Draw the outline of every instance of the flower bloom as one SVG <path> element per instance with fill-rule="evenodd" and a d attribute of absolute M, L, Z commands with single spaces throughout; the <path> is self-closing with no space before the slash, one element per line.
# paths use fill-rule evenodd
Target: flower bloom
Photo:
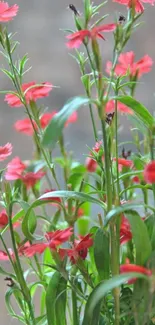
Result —
<path fill-rule="evenodd" d="M 14 127 L 17 132 L 22 133 L 26 135 L 32 136 L 34 133 L 34 129 L 35 128 L 37 132 L 38 128 L 38 127 L 35 121 L 33 119 L 33 126 L 32 126 L 31 120 L 28 118 L 24 118 L 26 119 L 19 120 L 15 122 Z M 41 129 L 45 129 L 48 125 L 52 119 L 57 113 L 58 112 L 54 111 L 52 112 L 48 112 L 41 115 L 39 119 L 40 121 L 40 125 Z M 74 115 L 74 112 L 67 121 L 65 125 L 66 127 L 70 124 L 68 123 L 72 123 L 76 122 L 77 118 L 77 113 L 76 111 Z"/>
<path fill-rule="evenodd" d="M 112 0 L 115 2 L 119 2 L 117 3 L 122 4 L 128 6 L 128 8 L 135 8 L 135 11 L 141 13 L 139 12 L 143 12 L 144 10 L 143 4 L 141 3 L 148 3 L 152 5 L 154 5 L 155 0 L 140 0 L 142 1 L 138 0 Z"/>
<path fill-rule="evenodd" d="M 117 106 L 117 108 L 118 112 L 122 113 L 126 113 L 132 115 L 133 113 L 133 111 L 128 107 L 124 104 L 118 101 Z M 115 101 L 113 100 L 109 100 L 111 101 L 108 101 L 106 105 L 105 110 L 107 114 L 115 112 Z"/>
<path fill-rule="evenodd" d="M 39 180 L 45 175 L 45 173 L 41 171 L 41 170 L 35 173 L 33 172 L 27 172 L 26 170 L 27 166 L 21 161 L 19 157 L 15 157 L 8 163 L 7 168 L 5 175 L 5 179 L 8 180 L 12 181 L 13 180 L 21 179 L 26 186 L 28 188 L 33 187 L 37 182 Z"/>
<path fill-rule="evenodd" d="M 9 257 L 6 252 L 5 252 L 1 250 L 0 251 L 0 260 L 3 261 L 8 261 L 9 259 Z M 11 248 L 8 249 L 8 250 L 10 254 L 10 256 L 13 258 L 11 259 L 15 259 L 14 253 L 13 252 Z"/>
<path fill-rule="evenodd" d="M 71 227 L 63 230 L 57 230 L 53 232 L 48 232 L 45 234 L 46 242 L 42 242 L 30 245 L 28 248 L 24 249 L 24 253 L 27 257 L 31 257 L 38 253 L 38 254 L 42 254 L 47 247 L 48 247 L 52 250 L 55 250 L 57 246 L 58 246 L 67 241 L 68 241 L 71 236 L 73 231 Z"/>
<path fill-rule="evenodd" d="M 26 103 L 29 104 L 31 100 L 35 102 L 38 99 L 45 97 L 47 97 L 52 89 L 52 84 L 51 84 L 47 82 L 43 83 L 39 86 L 34 82 L 29 82 L 31 83 L 27 83 L 23 84 L 21 88 L 25 96 Z M 5 95 L 5 100 L 8 104 L 9 106 L 14 107 L 19 107 L 23 106 L 23 104 L 18 96 L 15 94 L 14 94 L 9 93 Z"/>
<path fill-rule="evenodd" d="M 130 168 L 134 167 L 133 166 L 133 162 L 134 161 L 123 158 L 118 158 L 118 165 Z M 113 158 L 113 161 L 116 161 L 116 158 Z"/>
<path fill-rule="evenodd" d="M 8 223 L 8 217 L 5 210 L 3 209 L 0 213 L 0 228 L 1 228 L 5 227 Z"/>
<path fill-rule="evenodd" d="M 126 75 L 128 71 L 130 76 L 130 77 L 134 77 L 135 75 L 139 78 L 144 74 L 149 72 L 151 70 L 153 63 L 153 61 L 151 57 L 147 55 L 146 55 L 136 62 L 134 62 L 135 58 L 135 55 L 133 51 L 131 51 L 129 52 L 123 53 L 119 55 L 118 62 L 120 62 L 116 65 L 115 70 L 116 75 Z M 106 66 L 106 70 L 108 74 L 110 74 L 112 66 L 112 62 L 108 61 Z"/>
<path fill-rule="evenodd" d="M 132 239 L 132 234 L 131 230 L 130 225 L 127 218 L 124 217 L 126 216 L 122 216 L 122 220 L 120 228 L 120 244 L 122 245 L 126 243 Z"/>
<path fill-rule="evenodd" d="M 149 269 L 145 268 L 145 267 L 133 264 L 128 263 L 126 264 L 122 264 L 120 267 L 120 272 L 121 274 L 130 272 L 141 273 L 147 276 L 151 276 L 152 275 L 152 271 Z M 130 280 L 129 279 L 128 283 L 133 284 L 137 279 L 135 278 Z"/>
<path fill-rule="evenodd" d="M 1 146 L 0 147 L 0 161 L 3 161 L 8 158 L 8 155 L 9 157 L 12 153 L 12 145 L 9 143 L 5 144 L 7 145 Z"/>
<path fill-rule="evenodd" d="M 14 127 L 17 132 L 32 136 L 34 132 L 34 130 L 31 122 L 29 118 L 27 118 L 20 120 L 16 121 L 16 124 L 15 122 Z M 37 126 L 34 120 L 33 123 L 33 124 L 36 130 L 37 130 Z"/>
<path fill-rule="evenodd" d="M 88 172 L 95 172 L 97 168 L 97 163 L 94 157 L 93 158 L 93 153 L 91 152 L 90 151 L 90 156 L 86 158 L 86 160 L 85 165 Z M 102 147 L 102 141 L 98 141 L 100 142 L 96 142 L 95 146 L 92 149 L 93 152 L 96 153 L 100 152 L 99 151 Z"/>
<path fill-rule="evenodd" d="M 6 2 L 0 1 L 0 22 L 7 22 L 13 19 L 13 17 L 15 17 L 17 13 L 19 8 L 18 5 L 15 4 L 15 5 L 9 7 L 8 3 Z"/>
<path fill-rule="evenodd" d="M 149 183 L 151 184 L 155 183 L 155 160 L 153 161 L 152 161 L 145 166 L 144 173 L 144 180 L 147 182 L 145 183 Z"/>
<path fill-rule="evenodd" d="M 98 38 L 105 39 L 101 33 L 103 32 L 107 32 L 114 31 L 116 27 L 116 24 L 106 24 L 108 25 L 103 25 L 92 28 L 94 29 L 88 30 L 81 30 L 74 33 L 66 36 L 66 37 L 69 41 L 67 43 L 67 47 L 70 48 L 79 48 L 80 46 L 83 42 L 86 37 L 90 38 L 91 39 Z"/>
<path fill-rule="evenodd" d="M 73 247 L 70 249 L 59 249 L 59 254 L 62 260 L 65 256 L 68 256 L 73 264 L 75 264 L 78 259 L 80 258 L 84 260 L 86 259 L 88 252 L 88 248 L 92 246 L 93 244 L 93 239 L 90 237 L 92 236 L 91 234 L 86 234 L 88 235 L 84 236 L 85 237 L 80 236 L 80 240 L 75 240 Z"/>

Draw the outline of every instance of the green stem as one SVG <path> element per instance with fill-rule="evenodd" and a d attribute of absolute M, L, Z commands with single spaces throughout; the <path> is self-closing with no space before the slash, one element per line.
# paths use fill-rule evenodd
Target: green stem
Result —
<path fill-rule="evenodd" d="M 16 274 L 24 297 L 27 303 L 29 310 L 30 315 L 32 322 L 33 325 L 35 325 L 36 324 L 35 319 L 32 303 L 31 305 L 31 298 L 30 293 L 23 275 L 23 271 L 21 266 L 17 249 L 14 234 L 12 222 L 12 204 L 10 204 L 7 210 L 8 215 L 10 232 L 11 236 L 12 243 L 15 256 L 15 263 L 17 267 Z"/>
<path fill-rule="evenodd" d="M 89 107 L 91 119 L 92 123 L 93 129 L 95 140 L 96 142 L 98 139 L 97 130 L 96 128 L 94 116 L 92 106 L 93 105 L 89 104 Z M 97 82 L 96 78 L 94 65 L 92 59 L 87 45 L 85 45 L 86 50 L 89 60 L 91 68 L 93 72 L 94 78 L 94 79 L 97 87 Z M 86 92 L 89 99 L 90 97 L 90 95 L 87 89 L 86 88 Z"/>
<path fill-rule="evenodd" d="M 73 325 L 79 325 L 79 319 L 78 314 L 77 297 L 76 293 L 72 288 L 72 304 L 73 318 Z"/>

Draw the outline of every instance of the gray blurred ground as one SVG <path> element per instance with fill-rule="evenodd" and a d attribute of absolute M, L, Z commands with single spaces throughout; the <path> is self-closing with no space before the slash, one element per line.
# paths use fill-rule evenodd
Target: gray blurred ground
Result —
<path fill-rule="evenodd" d="M 25 77 L 25 81 L 29 81 L 34 80 L 38 82 L 48 81 L 55 85 L 60 86 L 60 88 L 54 89 L 50 97 L 41 102 L 46 104 L 50 109 L 60 109 L 68 98 L 78 95 L 83 95 L 83 90 L 80 81 L 80 75 L 77 64 L 68 54 L 68 50 L 65 45 L 65 38 L 64 34 L 59 28 L 73 28 L 73 20 L 71 11 L 67 9 L 69 3 L 68 0 L 15 0 L 20 7 L 19 15 L 9 24 L 9 29 L 17 32 L 16 38 L 21 42 L 18 51 L 21 56 L 28 53 L 30 59 L 29 64 L 33 68 Z M 14 145 L 13 156 L 19 155 L 24 159 L 30 159 L 32 151 L 31 140 L 28 136 L 16 134 L 12 127 L 13 122 L 20 118 L 24 117 L 24 112 L 22 108 L 9 108 L 3 101 L 3 95 L 0 95 L 0 108 L 1 112 L 0 119 L 0 129 L 1 145 L 9 141 Z M 146 21 L 134 34 L 126 49 L 135 51 L 137 60 L 141 58 L 144 54 L 149 54 L 155 62 L 155 44 L 154 40 L 155 22 L 155 8 L 145 4 L 146 10 L 142 20 Z M 82 160 L 84 159 L 83 153 L 87 153 L 86 143 L 89 147 L 94 144 L 91 124 L 89 114 L 87 109 L 83 108 L 79 113 L 78 123 L 70 126 L 65 132 L 66 141 L 68 144 L 68 149 L 75 150 L 75 156 Z M 140 80 L 145 83 L 140 84 L 136 95 L 150 110 L 154 111 L 154 90 L 155 68 L 153 68 L 151 72 Z M 16 320 L 11 320 L 6 315 L 7 313 L 4 304 L 4 298 L 5 288 L 2 276 L 0 281 L 1 289 L 0 293 L 1 301 L 0 325 L 17 324 Z M 107 59 L 111 59 L 112 41 L 112 37 L 109 32 L 106 36 L 106 42 L 103 42 L 102 48 L 103 60 L 103 68 Z M 110 17 L 107 22 L 114 22 L 115 11 L 124 13 L 124 6 L 120 6 L 109 1 L 102 11 L 104 13 L 110 12 Z M 0 89 L 11 89 L 10 81 L 0 72 Z M 128 139 L 128 130 L 126 122 L 126 118 L 123 118 L 124 123 L 123 134 L 123 140 Z M 76 7 L 82 12 L 82 0 L 73 0 Z M 8 4 L 14 4 L 14 0 L 10 0 Z M 94 1 L 95 6 L 102 1 Z"/>

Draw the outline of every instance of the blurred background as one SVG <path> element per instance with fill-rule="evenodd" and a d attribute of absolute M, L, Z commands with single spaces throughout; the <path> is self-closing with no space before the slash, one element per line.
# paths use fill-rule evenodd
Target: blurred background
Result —
<path fill-rule="evenodd" d="M 35 81 L 39 83 L 46 81 L 50 82 L 54 85 L 60 87 L 54 89 L 51 93 L 49 97 L 44 100 L 40 101 L 51 110 L 59 109 L 63 106 L 67 99 L 77 95 L 83 95 L 84 93 L 80 80 L 80 74 L 77 63 L 70 55 L 65 43 L 66 41 L 64 32 L 60 29 L 74 28 L 74 21 L 72 12 L 68 8 L 69 0 L 30 0 L 8 0 L 9 5 L 17 3 L 20 8 L 17 16 L 8 26 L 9 31 L 17 32 L 14 38 L 19 40 L 20 44 L 17 51 L 18 57 L 22 57 L 26 53 L 28 53 L 29 59 L 28 65 L 33 67 L 25 77 L 24 82 Z M 10 108 L 4 101 L 4 96 L 0 94 L 0 135 L 1 141 L 0 146 L 10 141 L 13 145 L 13 153 L 12 157 L 18 155 L 23 159 L 31 159 L 32 155 L 32 146 L 31 137 L 17 134 L 13 128 L 13 124 L 16 120 L 25 116 L 24 108 Z M 69 126 L 65 131 L 65 138 L 68 150 L 73 150 L 76 158 L 82 161 L 85 159 L 84 154 L 88 153 L 87 144 L 90 148 L 94 143 L 91 123 L 88 111 L 86 107 L 80 110 L 78 114 L 78 122 Z M 150 55 L 155 62 L 155 44 L 154 40 L 155 20 L 155 8 L 149 5 L 145 4 L 145 14 L 141 17 L 142 25 L 136 30 L 124 51 L 134 50 L 136 55 L 136 60 L 138 60 L 146 54 Z M 152 111 L 154 111 L 154 104 L 155 100 L 154 95 L 155 66 L 149 74 L 141 78 L 136 94 L 136 98 L 138 99 Z M 0 294 L 1 302 L 0 323 L 6 325 L 19 323 L 13 320 L 8 317 L 4 302 L 4 296 L 6 289 L 6 284 L 4 283 L 3 276 L 0 276 L 0 283 L 1 289 Z M 115 17 L 126 12 L 124 7 L 109 1 L 100 12 L 104 14 L 111 13 L 106 22 L 114 22 Z M 103 70 L 107 61 L 112 59 L 113 38 L 111 33 L 105 35 L 107 40 L 102 44 Z M 129 138 L 129 131 L 130 127 L 125 116 L 122 118 L 122 125 L 121 136 L 125 142 Z M 0 76 L 0 90 L 11 90 L 11 83 L 1 71 Z M 82 14 L 82 0 L 70 0 Z M 94 5 L 101 3 L 101 0 L 95 0 Z M 2 67 L 6 66 L 1 56 Z M 100 130 L 99 123 L 98 130 Z"/>

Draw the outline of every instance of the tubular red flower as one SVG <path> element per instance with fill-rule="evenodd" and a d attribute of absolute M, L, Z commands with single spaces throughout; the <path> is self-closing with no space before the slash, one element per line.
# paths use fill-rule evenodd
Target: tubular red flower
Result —
<path fill-rule="evenodd" d="M 154 5 L 155 0 L 140 0 L 142 1 L 138 0 L 114 0 L 112 1 L 117 2 L 124 5 L 128 6 L 129 8 L 133 8 L 131 7 L 135 8 L 136 12 L 140 12 L 139 13 L 144 11 L 144 8 L 142 3 L 148 3 L 152 5 Z"/>
<path fill-rule="evenodd" d="M 123 215 L 122 218 L 120 230 L 120 244 L 122 245 L 126 243 L 132 239 L 132 234 L 129 222 L 128 223 L 127 217 L 126 219 Z"/>
<path fill-rule="evenodd" d="M 118 112 L 123 113 L 124 115 L 124 113 L 128 114 L 133 115 L 133 111 L 128 107 L 124 104 L 118 101 L 117 106 L 117 108 Z M 107 102 L 105 110 L 107 114 L 115 112 L 115 101 L 113 100 L 111 100 Z"/>
<path fill-rule="evenodd" d="M 14 158 L 8 163 L 7 168 L 5 175 L 6 180 L 15 180 L 20 179 L 21 176 L 23 172 L 26 168 L 26 165 L 21 161 L 19 157 L 16 157 Z"/>
<path fill-rule="evenodd" d="M 57 111 L 52 111 L 54 112 L 47 112 L 43 114 L 40 118 L 40 124 L 42 129 L 46 128 L 49 123 L 52 119 L 57 113 Z"/>
<path fill-rule="evenodd" d="M 78 116 L 76 111 L 74 112 L 73 112 L 66 122 L 65 125 L 66 128 L 70 123 L 75 123 L 77 120 Z"/>
<path fill-rule="evenodd" d="M 97 163 L 92 156 L 92 159 L 91 157 L 87 157 L 86 160 L 85 165 L 88 172 L 95 172 L 97 168 Z"/>
<path fill-rule="evenodd" d="M 116 24 L 106 24 L 108 25 L 103 25 L 92 28 L 94 29 L 88 30 L 81 30 L 74 33 L 66 36 L 66 37 L 69 41 L 67 43 L 67 47 L 70 48 L 79 48 L 80 46 L 83 42 L 86 37 L 90 38 L 91 39 L 98 38 L 96 37 L 101 38 L 104 40 L 104 38 L 102 34 L 100 33 L 105 32 L 107 32 L 114 31 L 116 27 Z"/>
<path fill-rule="evenodd" d="M 5 227 L 8 223 L 8 217 L 5 210 L 3 209 L 0 213 L 0 228 L 1 228 Z"/>
<path fill-rule="evenodd" d="M 38 243 L 30 245 L 27 249 L 26 247 L 23 252 L 25 256 L 30 257 L 31 257 L 38 253 L 38 254 L 42 254 L 47 247 L 48 247 L 52 250 L 55 250 L 56 248 L 56 247 L 69 240 L 70 236 L 71 236 L 73 231 L 71 227 L 63 230 L 57 230 L 54 232 L 49 232 L 45 234 L 45 239 L 46 237 L 47 242 Z"/>
<path fill-rule="evenodd" d="M 0 22 L 7 22 L 12 20 L 17 14 L 19 8 L 18 5 L 15 4 L 15 5 L 9 7 L 8 3 L 6 2 L 0 1 Z"/>
<path fill-rule="evenodd" d="M 24 175 L 21 175 L 20 179 L 22 180 L 25 185 L 26 185 L 27 189 L 35 186 L 35 185 L 39 180 L 45 176 L 45 172 L 41 171 L 39 171 L 35 173 L 33 172 L 28 172 Z"/>
<path fill-rule="evenodd" d="M 27 118 L 20 120 L 16 121 L 16 123 L 14 125 L 15 130 L 18 132 L 31 136 L 33 135 L 34 131 L 32 124 L 29 118 Z M 37 130 L 37 126 L 34 120 L 33 123 L 33 124 L 36 130 Z"/>
<path fill-rule="evenodd" d="M 120 62 L 116 65 L 115 70 L 116 75 L 126 75 L 128 71 L 129 73 L 129 75 L 133 77 L 136 75 L 138 79 L 139 78 L 144 74 L 147 73 L 151 70 L 153 63 L 153 62 L 152 58 L 148 55 L 144 55 L 139 61 L 135 62 L 134 63 L 135 55 L 133 51 L 131 51 L 129 52 L 123 53 L 119 55 L 118 62 Z M 111 73 L 112 63 L 109 61 L 108 61 L 106 66 L 106 70 L 109 75 Z"/>
<path fill-rule="evenodd" d="M 134 161 L 123 158 L 118 158 L 118 164 L 122 166 L 129 167 L 129 168 L 133 167 L 133 162 Z M 113 161 L 116 161 L 116 158 L 113 158 Z"/>
<path fill-rule="evenodd" d="M 27 83 L 23 84 L 21 88 L 23 92 L 25 95 L 25 99 L 28 105 L 30 101 L 34 101 L 34 102 L 38 99 L 48 96 L 50 91 L 52 90 L 52 84 L 51 84 L 47 82 L 41 84 L 41 86 L 36 86 L 38 85 L 34 82 L 29 82 L 31 83 Z M 4 100 L 8 103 L 9 106 L 14 107 L 19 107 L 23 106 L 23 104 L 20 99 L 17 95 L 8 93 L 6 95 Z"/>
<path fill-rule="evenodd" d="M 14 157 L 16 158 L 12 159 L 7 166 L 7 169 L 5 175 L 5 179 L 10 181 L 15 180 L 21 179 L 26 186 L 28 188 L 33 187 L 45 174 L 46 173 L 41 170 L 39 170 L 39 171 L 35 173 L 26 171 L 27 166 L 21 161 L 19 157 Z"/>
<path fill-rule="evenodd" d="M 9 157 L 12 153 L 12 144 L 10 143 L 5 144 L 7 145 L 1 146 L 0 147 L 0 161 L 3 161 Z"/>
<path fill-rule="evenodd" d="M 144 180 L 148 183 L 152 184 L 155 183 L 155 160 L 153 161 L 152 161 L 145 166 L 144 173 Z"/>
<path fill-rule="evenodd" d="M 152 271 L 149 269 L 145 268 L 145 267 L 133 264 L 127 263 L 128 264 L 124 264 L 120 266 L 120 273 L 122 273 L 135 272 L 144 274 L 148 276 L 151 276 L 152 275 Z"/>
<path fill-rule="evenodd" d="M 88 252 L 88 248 L 92 246 L 93 244 L 92 234 L 87 234 L 86 236 L 82 237 L 80 237 L 80 240 L 75 240 L 73 247 L 70 249 L 59 249 L 59 254 L 61 259 L 63 260 L 65 256 L 68 256 L 73 264 L 75 264 L 79 258 L 83 259 L 84 260 L 87 256 Z"/>

